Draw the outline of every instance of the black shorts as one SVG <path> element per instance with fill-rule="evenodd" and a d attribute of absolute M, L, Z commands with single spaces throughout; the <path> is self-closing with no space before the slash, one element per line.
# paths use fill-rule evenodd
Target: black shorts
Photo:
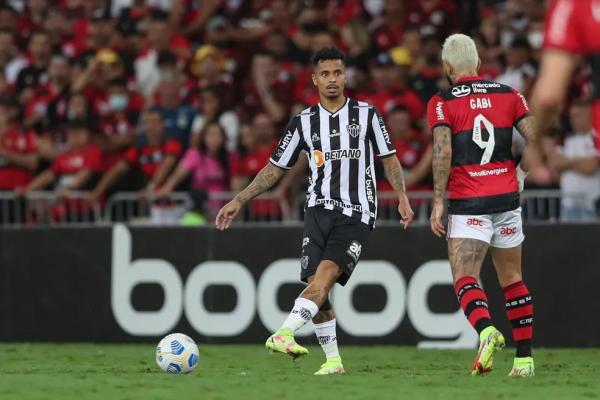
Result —
<path fill-rule="evenodd" d="M 344 286 L 350 277 L 360 257 L 361 251 L 366 244 L 371 232 L 370 227 L 357 219 L 346 216 L 336 211 L 327 210 L 321 207 L 311 207 L 306 210 L 304 221 L 304 231 L 303 235 L 300 277 L 302 281 L 307 282 L 307 278 L 315 274 L 319 263 L 323 260 L 328 260 L 337 264 L 343 272 L 337 281 L 340 285 Z"/>

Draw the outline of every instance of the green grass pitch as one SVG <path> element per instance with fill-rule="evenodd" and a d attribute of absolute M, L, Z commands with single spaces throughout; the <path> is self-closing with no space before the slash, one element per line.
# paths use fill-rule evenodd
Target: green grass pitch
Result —
<path fill-rule="evenodd" d="M 451 350 L 421 350 L 405 347 L 381 346 L 340 346 L 347 374 L 343 376 L 313 377 L 313 373 L 323 361 L 322 349 L 312 346 L 310 355 L 294 362 L 287 356 L 267 353 L 260 345 L 200 345 L 200 362 L 196 371 L 188 375 L 168 375 L 159 370 L 154 361 L 154 345 L 36 344 L 0 344 L 0 400 L 51 399 L 133 399 L 328 399 L 337 400 L 360 399 L 464 399 L 600 399 L 600 349 L 538 349 L 535 354 L 537 377 L 530 379 L 510 379 L 506 377 L 512 362 L 512 349 L 504 349 L 496 358 L 494 371 L 486 377 L 471 377 L 468 370 L 475 351 Z"/>

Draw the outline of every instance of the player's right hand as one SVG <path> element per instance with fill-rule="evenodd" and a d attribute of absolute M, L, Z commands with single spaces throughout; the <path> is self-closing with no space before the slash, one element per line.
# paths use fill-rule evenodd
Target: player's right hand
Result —
<path fill-rule="evenodd" d="M 439 237 L 443 237 L 446 232 L 445 228 L 442 222 L 442 218 L 444 213 L 444 206 L 443 202 L 439 201 L 434 201 L 432 213 L 430 219 L 430 223 L 431 229 L 434 234 Z"/>
<path fill-rule="evenodd" d="M 222 231 L 229 228 L 229 226 L 240 210 L 242 205 L 238 200 L 234 199 L 222 207 L 217 215 L 215 222 L 216 228 Z"/>

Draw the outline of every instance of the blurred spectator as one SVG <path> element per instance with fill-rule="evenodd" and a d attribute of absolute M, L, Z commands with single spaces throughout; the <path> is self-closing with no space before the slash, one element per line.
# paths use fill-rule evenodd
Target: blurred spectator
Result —
<path fill-rule="evenodd" d="M 383 12 L 381 14 L 380 18 L 377 19 L 373 28 L 373 33 L 374 43 L 378 51 L 383 52 L 400 45 L 407 21 L 407 11 L 405 2 L 394 0 L 384 0 Z"/>
<path fill-rule="evenodd" d="M 192 130 L 191 147 L 198 147 L 199 141 L 200 133 L 207 123 L 217 122 L 223 129 L 226 134 L 226 147 L 231 153 L 237 149 L 239 132 L 239 121 L 236 113 L 223 107 L 220 93 L 217 87 L 206 87 L 201 93 L 200 113 L 195 118 L 192 125 Z"/>
<path fill-rule="evenodd" d="M 231 169 L 232 181 L 232 190 L 237 191 L 246 186 L 258 173 L 267 163 L 277 143 L 274 124 L 270 117 L 264 113 L 259 113 L 254 118 L 250 126 L 243 126 L 240 132 L 240 148 L 238 154 L 233 160 Z"/>
<path fill-rule="evenodd" d="M 102 164 L 100 148 L 91 143 L 91 134 L 85 121 L 72 121 L 67 128 L 67 150 L 59 154 L 49 168 L 39 174 L 27 185 L 21 191 L 25 193 L 44 189 L 55 182 L 55 188 L 60 193 L 66 193 L 73 190 L 85 190 L 92 181 L 96 174 L 100 172 Z"/>
<path fill-rule="evenodd" d="M 534 67 L 529 63 L 531 47 L 526 39 L 518 37 L 513 40 L 506 54 L 506 70 L 495 79 L 500 83 L 508 85 L 520 92 L 527 97 L 530 90 L 533 85 L 536 72 Z"/>
<path fill-rule="evenodd" d="M 437 37 L 432 35 L 429 35 L 422 38 L 421 47 L 421 58 L 419 64 L 413 68 L 414 72 L 409 79 L 409 86 L 414 89 L 424 104 L 436 93 L 440 90 L 440 81 L 444 79 L 440 54 L 441 43 Z"/>
<path fill-rule="evenodd" d="M 108 91 L 108 113 L 100 120 L 99 125 L 100 131 L 102 135 L 100 143 L 104 152 L 104 171 L 113 166 L 120 158 L 120 153 L 135 143 L 136 135 L 136 124 L 143 106 L 143 98 L 138 94 L 128 89 L 126 78 L 116 78 L 109 82 Z"/>
<path fill-rule="evenodd" d="M 158 64 L 158 56 L 160 51 L 167 50 L 174 52 L 178 59 L 183 63 L 189 61 L 190 51 L 190 44 L 186 38 L 171 28 L 164 13 L 155 12 L 146 27 L 146 36 L 148 47 L 142 51 L 138 58 L 135 62 L 136 80 L 139 90 L 146 96 L 151 96 L 160 81 L 160 70 Z"/>
<path fill-rule="evenodd" d="M 115 164 L 103 175 L 100 181 L 90 194 L 90 200 L 96 200 L 100 198 L 125 174 L 135 168 L 141 173 L 143 187 L 139 193 L 143 197 L 151 197 L 156 189 L 160 187 L 175 165 L 182 151 L 182 147 L 179 141 L 174 139 L 167 139 L 164 134 L 163 121 L 161 112 L 155 109 L 150 109 L 142 114 L 142 128 L 146 138 L 145 144 L 133 147 L 126 151 L 122 159 Z"/>
<path fill-rule="evenodd" d="M 459 29 L 460 25 L 460 16 L 453 1 L 451 0 L 415 0 L 408 3 L 411 5 L 408 11 L 408 23 L 412 26 L 417 26 L 423 34 L 434 34 L 441 38 L 445 37 Z"/>
<path fill-rule="evenodd" d="M 116 52 L 110 49 L 102 49 L 93 57 L 88 60 L 87 65 L 73 80 L 71 88 L 72 92 L 83 92 L 90 102 L 92 106 L 92 110 L 95 115 L 101 117 L 105 116 L 109 111 L 107 87 L 109 82 L 116 78 L 122 77 L 125 71 L 123 63 Z"/>
<path fill-rule="evenodd" d="M 199 93 L 206 88 L 213 87 L 219 91 L 221 105 L 229 109 L 233 107 L 235 91 L 233 85 L 234 84 L 232 76 L 225 70 L 225 57 L 217 48 L 211 45 L 206 45 L 199 48 L 195 53 L 190 65 L 190 70 L 193 77 L 189 90 L 188 98 L 190 102 L 198 102 Z"/>
<path fill-rule="evenodd" d="M 560 181 L 561 195 L 561 219 L 568 221 L 588 221 L 596 219 L 595 203 L 600 197 L 600 152 L 595 148 L 594 139 L 595 134 L 592 129 L 591 120 L 591 107 L 589 101 L 579 100 L 570 107 L 570 123 L 573 131 L 565 140 L 559 154 L 554 155 L 550 159 L 551 166 L 561 173 Z"/>
<path fill-rule="evenodd" d="M 401 105 L 407 108 L 412 118 L 416 120 L 422 117 L 425 111 L 424 104 L 414 91 L 407 87 L 406 82 L 408 71 L 407 65 L 401 66 L 395 63 L 390 54 L 386 52 L 382 52 L 377 55 L 373 61 L 371 68 L 372 86 L 369 91 L 356 93 L 357 99 L 371 103 L 383 113 L 387 112 L 397 105 Z"/>
<path fill-rule="evenodd" d="M 23 69 L 28 63 L 26 58 L 21 55 L 15 42 L 15 37 L 13 32 L 8 30 L 0 30 L 0 69 L 3 73 L 8 84 L 14 84 L 21 69 Z"/>
<path fill-rule="evenodd" d="M 64 55 L 53 55 L 50 60 L 47 71 L 48 81 L 44 84 L 39 84 L 36 88 L 32 99 L 26 104 L 24 118 L 23 122 L 26 127 L 33 127 L 39 132 L 44 132 L 56 128 L 56 124 L 61 121 L 60 114 L 64 112 L 70 89 L 71 77 L 71 69 L 69 61 Z"/>
<path fill-rule="evenodd" d="M 368 68 L 369 70 L 368 60 L 371 39 L 367 28 L 367 24 L 361 20 L 355 19 L 350 21 L 341 28 L 340 33 L 342 42 L 347 49 L 346 66 L 347 83 L 346 87 L 351 90 L 365 86 L 361 83 L 368 79 Z"/>
<path fill-rule="evenodd" d="M 273 121 L 278 124 L 282 123 L 288 117 L 291 106 L 291 94 L 293 85 L 292 78 L 289 74 L 279 70 L 279 66 L 271 53 L 264 51 L 255 54 L 252 61 L 252 65 L 250 77 L 246 81 L 245 86 L 243 103 L 244 113 L 249 117 L 260 112 L 266 112 Z"/>
<path fill-rule="evenodd" d="M 405 107 L 397 106 L 386 114 L 386 123 L 393 144 L 396 150 L 396 154 L 404 170 L 407 190 L 431 190 L 432 186 L 431 170 L 432 154 L 432 145 L 418 130 L 414 128 L 409 112 Z M 377 185 L 380 190 L 393 191 L 387 180 L 383 180 Z"/>
<path fill-rule="evenodd" d="M 184 103 L 181 97 L 180 86 L 176 76 L 172 74 L 164 74 L 157 89 L 157 104 L 154 108 L 162 114 L 162 116 L 165 134 L 165 138 L 177 140 L 183 148 L 187 148 L 190 143 L 190 136 L 193 122 L 196 116 L 196 110 L 189 104 Z"/>
<path fill-rule="evenodd" d="M 30 37 L 28 47 L 29 65 L 21 69 L 17 76 L 16 83 L 16 90 L 20 97 L 19 99 L 22 104 L 26 104 L 33 96 L 37 85 L 46 83 L 47 79 L 46 71 L 49 63 L 51 52 L 49 37 L 45 31 L 34 31 Z"/>
<path fill-rule="evenodd" d="M 184 213 L 179 222 L 183 226 L 199 226 L 204 225 L 208 222 L 205 216 L 206 212 L 206 203 L 208 199 L 206 192 L 202 191 L 191 191 L 190 195 L 193 204 L 191 208 Z"/>
<path fill-rule="evenodd" d="M 23 129 L 19 124 L 19 105 L 18 101 L 15 97 L 5 95 L 0 100 L 0 191 L 13 190 L 17 188 L 26 186 L 32 179 L 38 165 L 36 138 L 35 131 Z"/>
<path fill-rule="evenodd" d="M 192 179 L 190 187 L 191 191 L 206 191 L 209 195 L 223 193 L 229 191 L 229 154 L 225 146 L 226 142 L 226 136 L 223 128 L 217 123 L 212 122 L 205 125 L 199 135 L 199 146 L 188 149 L 172 174 L 158 190 L 155 196 L 160 197 L 170 194 L 174 190 L 190 175 Z M 209 201 L 207 208 L 210 213 L 216 213 L 223 203 L 219 201 Z"/>

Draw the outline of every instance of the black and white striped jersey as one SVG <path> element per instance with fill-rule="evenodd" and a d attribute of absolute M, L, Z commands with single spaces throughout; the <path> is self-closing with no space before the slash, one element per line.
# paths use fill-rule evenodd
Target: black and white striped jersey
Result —
<path fill-rule="evenodd" d="M 311 171 L 307 196 L 307 207 L 320 206 L 360 220 L 373 228 L 377 214 L 377 201 L 374 156 L 382 157 L 396 153 L 381 115 L 371 104 L 347 98 L 344 106 L 334 113 L 329 112 L 320 103 L 305 110 L 291 119 L 282 138 L 269 161 L 280 168 L 289 169 L 297 162 L 299 154 L 303 151 L 307 154 Z"/>

